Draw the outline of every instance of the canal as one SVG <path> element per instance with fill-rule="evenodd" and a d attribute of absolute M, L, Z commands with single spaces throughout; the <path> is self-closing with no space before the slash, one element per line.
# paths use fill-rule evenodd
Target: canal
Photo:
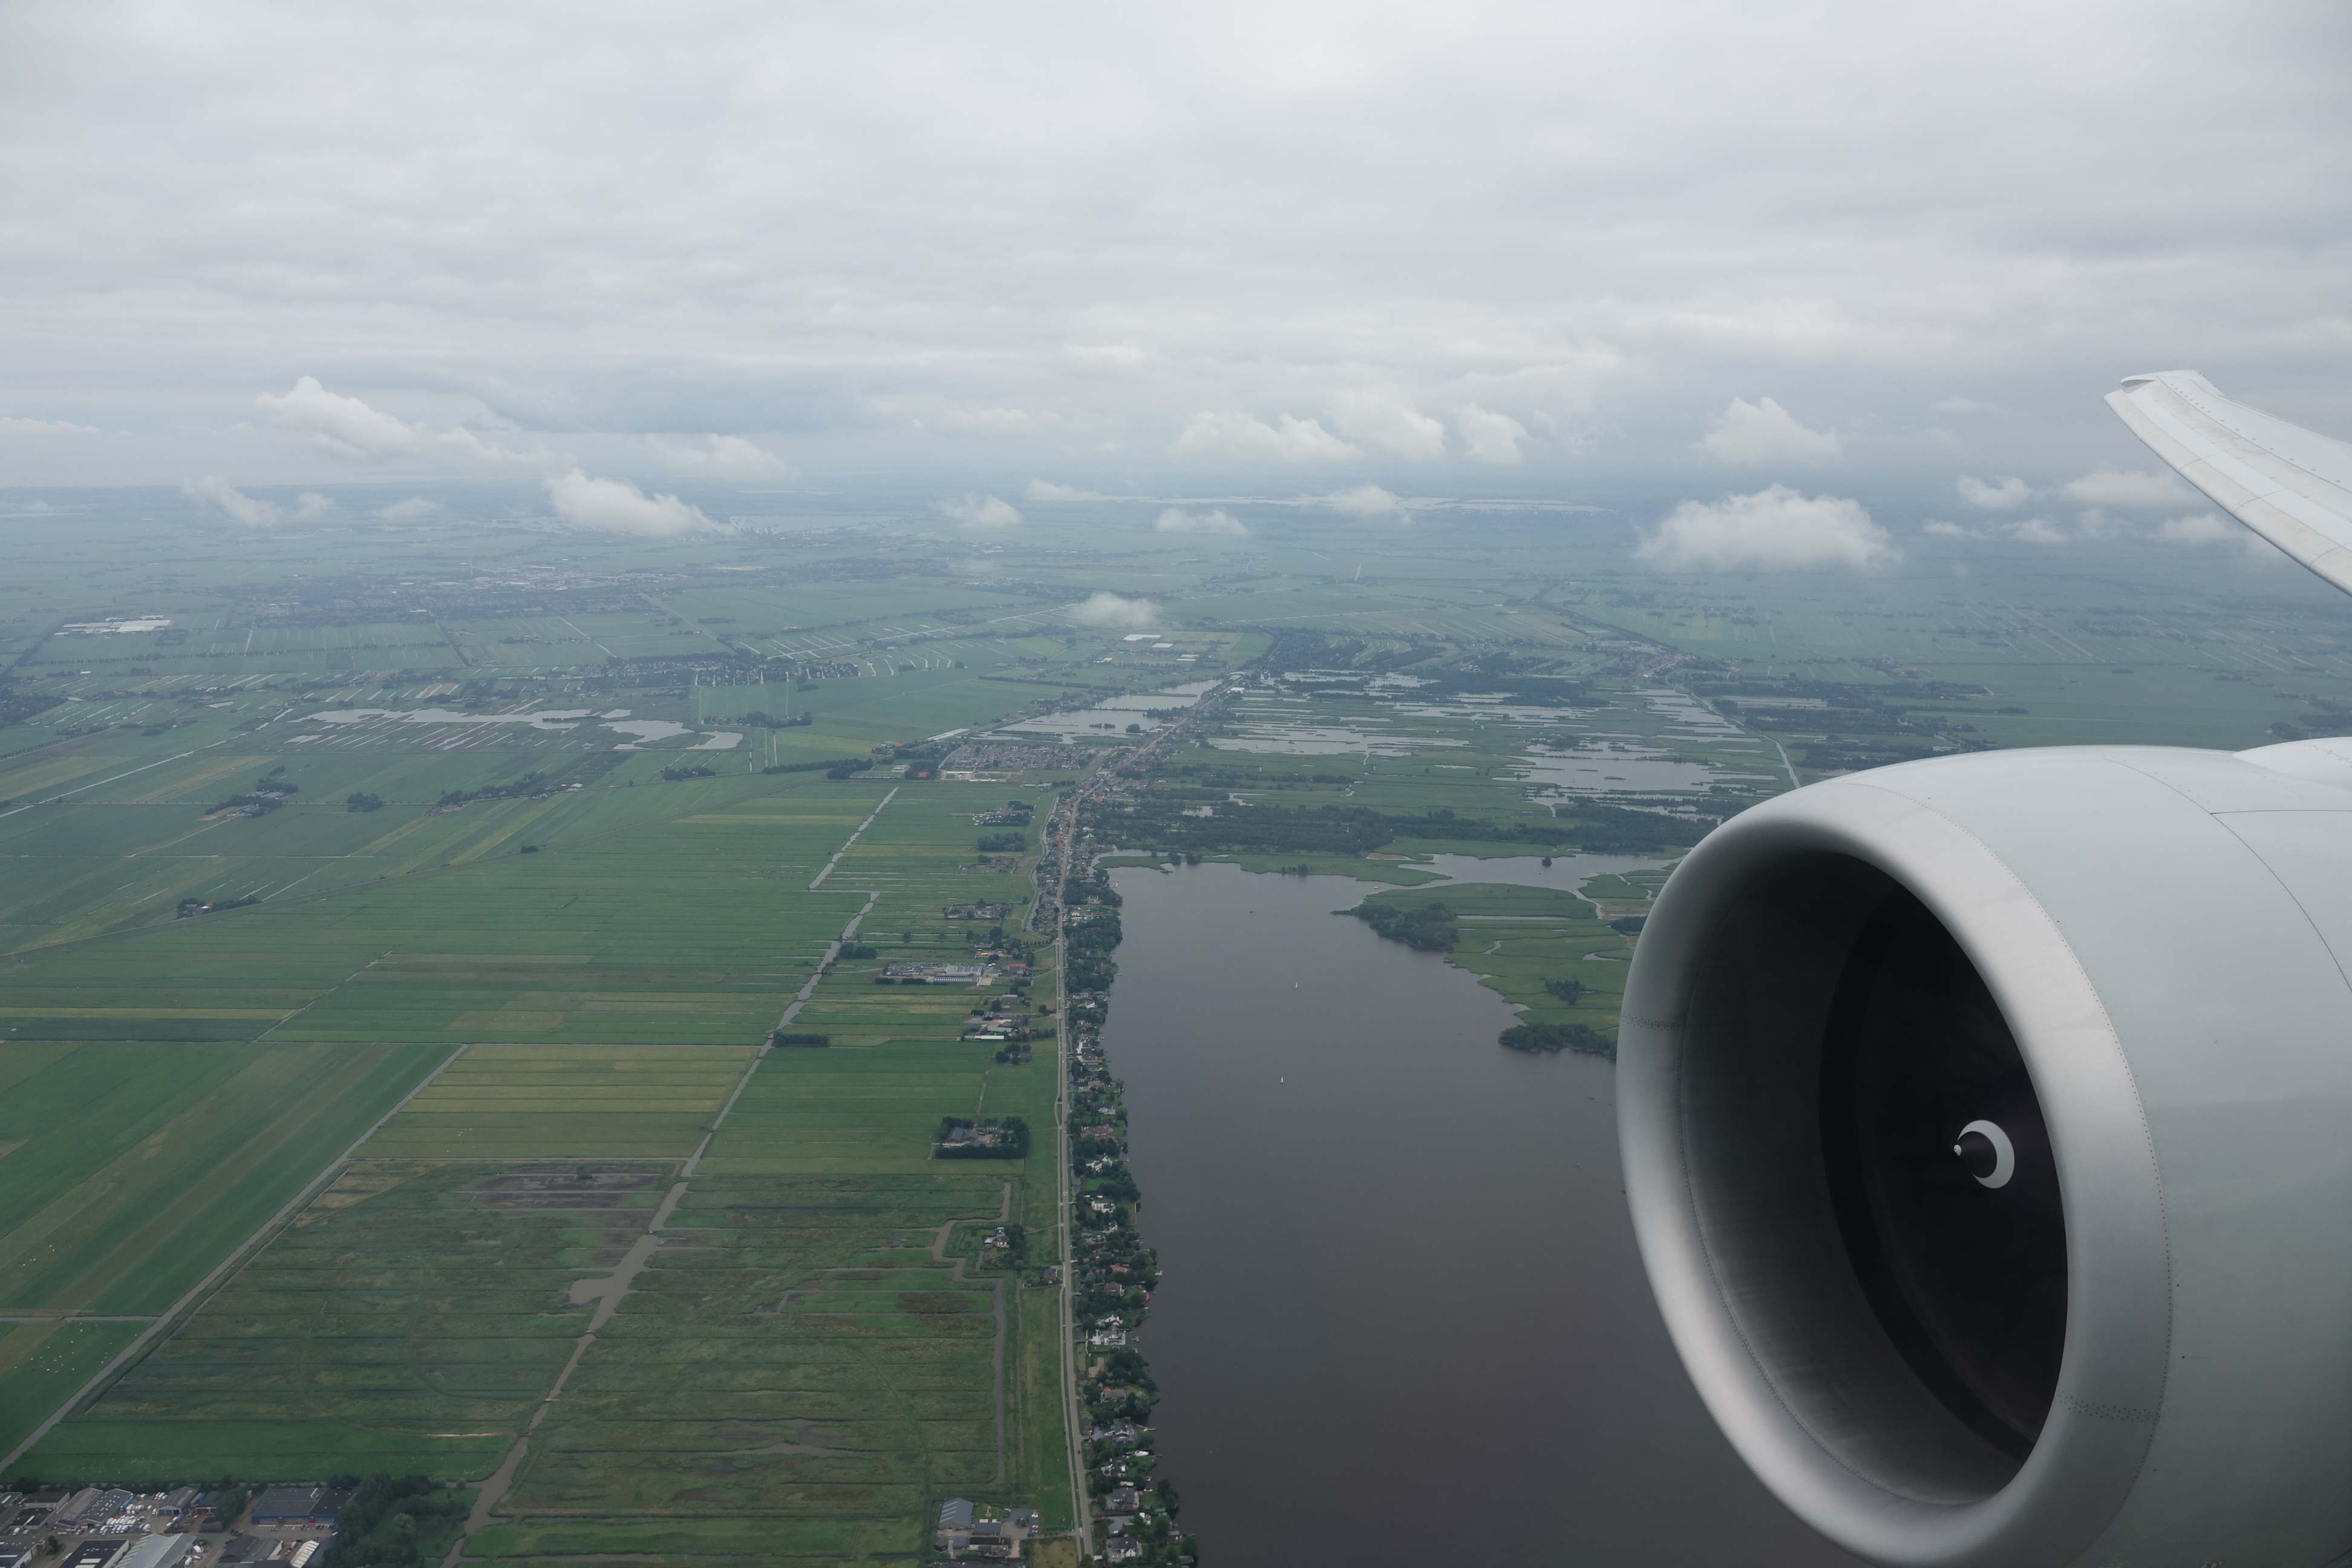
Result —
<path fill-rule="evenodd" d="M 1471 975 L 1332 914 L 1373 889 L 1347 879 L 1251 875 L 1229 865 L 1117 872 L 1125 936 L 1105 1043 L 1125 1090 L 1143 1233 L 1166 1270 L 1143 1343 L 1161 1391 L 1153 1445 L 1213 1568 L 1307 1568 L 1565 1561 L 1625 1568 L 1723 1561 L 1766 1568 L 1851 1563 L 1774 1503 L 1722 1441 L 1679 1368 L 1643 1279 L 1622 1201 L 1608 1062 L 1513 1054 L 1495 1043 L 1515 1013 Z"/>

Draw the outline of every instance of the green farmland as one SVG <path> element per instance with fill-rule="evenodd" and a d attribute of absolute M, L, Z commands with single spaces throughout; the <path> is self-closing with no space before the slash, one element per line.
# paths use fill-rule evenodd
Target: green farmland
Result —
<path fill-rule="evenodd" d="M 1419 514 L 1383 531 L 1309 508 L 1240 504 L 1250 535 L 1170 538 L 1122 502 L 1071 503 L 985 539 L 911 506 L 842 503 L 803 526 L 667 538 L 589 537 L 508 521 L 510 491 L 452 487 L 439 519 L 270 534 L 88 496 L 73 528 L 26 532 L 0 599 L 0 1478 L 140 1482 L 414 1471 L 488 1487 L 463 1544 L 467 1563 L 916 1562 L 947 1496 L 1073 1518 L 1060 1294 L 1037 1283 L 1063 1215 L 1052 1154 L 1059 1066 L 1045 1018 L 1032 1056 L 961 1039 L 974 989 L 898 982 L 891 963 L 996 962 L 1045 1001 L 1059 955 L 1027 925 L 1042 824 L 1097 759 L 1232 672 L 1248 682 L 1093 823 L 1108 847 L 1394 884 L 1375 904 L 1447 903 L 1452 957 L 1540 1024 L 1612 1034 L 1633 928 L 1671 860 L 1713 820 L 1805 779 L 1969 747 L 2095 741 L 2238 746 L 2352 726 L 2352 651 L 2326 589 L 2217 557 L 2021 548 L 1968 565 L 1927 535 L 1882 575 L 1670 576 L 1634 561 L 1622 521 L 1537 510 Z M 941 1120 L 1007 1116 L 1040 1133 L 1025 1161 L 934 1159 Z M 1553 851 L 1588 855 L 1570 889 L 1494 881 Z M 1028 1267 L 982 1269 L 977 1235 L 1003 1223 L 1033 1238 Z"/>

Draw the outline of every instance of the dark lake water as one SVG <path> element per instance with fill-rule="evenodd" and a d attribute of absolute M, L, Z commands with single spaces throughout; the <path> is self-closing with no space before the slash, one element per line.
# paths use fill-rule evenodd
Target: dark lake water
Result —
<path fill-rule="evenodd" d="M 1126 1087 L 1143 1232 L 1167 1272 L 1143 1342 L 1162 1393 L 1153 1442 L 1213 1568 L 1571 1561 L 1610 1568 L 1736 1562 L 1751 1568 L 1852 1564 L 1770 1500 L 1722 1440 L 1679 1367 L 1643 1279 L 1622 1194 L 1610 1064 L 1581 1058 L 1530 1058 L 1496 1046 L 1514 1012 L 1468 974 L 1333 914 L 1371 889 L 1345 879 L 1278 877 L 1210 866 L 1117 873 L 1125 935 L 1105 1044 Z"/>

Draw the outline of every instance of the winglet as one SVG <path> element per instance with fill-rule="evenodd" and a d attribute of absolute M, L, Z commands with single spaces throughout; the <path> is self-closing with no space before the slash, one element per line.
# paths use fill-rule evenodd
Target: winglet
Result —
<path fill-rule="evenodd" d="M 2249 528 L 2340 590 L 2352 594 L 2352 446 L 2294 426 L 2226 397 L 2196 371 L 2179 370 L 2127 376 L 2105 400 L 2136 435 L 2186 479 Z"/>

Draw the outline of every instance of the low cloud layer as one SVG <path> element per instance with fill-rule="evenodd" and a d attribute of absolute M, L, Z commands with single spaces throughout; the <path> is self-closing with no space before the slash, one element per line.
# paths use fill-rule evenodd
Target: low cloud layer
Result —
<path fill-rule="evenodd" d="M 1160 514 L 1154 525 L 1157 531 L 1177 533 L 1206 533 L 1244 536 L 1249 531 L 1242 522 L 1222 509 L 1215 509 L 1202 512 L 1193 512 L 1176 508 L 1168 508 Z"/>
<path fill-rule="evenodd" d="M 649 443 L 658 459 L 674 473 L 704 479 L 749 483 L 791 477 L 794 471 L 791 465 L 769 450 L 738 436 L 711 434 L 701 438 L 699 445 L 661 437 L 649 437 Z"/>
<path fill-rule="evenodd" d="M 1988 510 L 2013 510 L 2024 507 L 2036 492 L 2021 478 L 2008 477 L 1990 482 L 1969 476 L 1963 476 L 1955 480 L 1955 490 L 1970 506 Z"/>
<path fill-rule="evenodd" d="M 545 489 L 559 518 L 572 527 L 599 531 L 655 536 L 728 531 L 695 507 L 670 494 L 647 495 L 629 481 L 591 476 L 576 469 L 546 479 Z"/>
<path fill-rule="evenodd" d="M 1160 614 L 1157 606 L 1149 599 L 1126 597 L 1106 591 L 1097 591 L 1070 612 L 1076 624 L 1091 626 L 1134 629 L 1150 628 L 1160 624 Z"/>
<path fill-rule="evenodd" d="M 1755 405 L 1735 396 L 1698 446 L 1703 454 L 1719 464 L 1751 467 L 1818 466 L 1837 463 L 1843 455 L 1841 442 L 1835 432 L 1811 430 L 1771 397 L 1766 396 Z"/>
<path fill-rule="evenodd" d="M 1718 570 L 1832 566 L 1864 569 L 1888 563 L 1899 556 L 1885 532 L 1857 500 L 1829 496 L 1806 497 L 1790 487 L 1776 485 L 1763 490 L 1715 502 L 1684 501 L 1637 546 L 1636 556 L 1671 570 Z"/>
<path fill-rule="evenodd" d="M 974 528 L 998 528 L 1016 525 L 1023 521 L 1021 513 L 1010 503 L 997 497 L 974 494 L 957 500 L 951 500 L 940 503 L 941 513 L 951 521 Z"/>
<path fill-rule="evenodd" d="M 1376 484 L 1366 484 L 1334 492 L 1322 500 L 1324 503 L 1342 514 L 1363 517 L 1395 515 L 1405 511 L 1404 504 L 1399 497 Z"/>
<path fill-rule="evenodd" d="M 1471 403 L 1456 414 L 1456 426 L 1461 432 L 1466 455 L 1478 461 L 1500 465 L 1517 465 L 1525 459 L 1522 446 L 1529 435 L 1526 427 L 1509 415 L 1489 411 Z"/>
<path fill-rule="evenodd" d="M 544 450 L 514 450 L 462 427 L 436 430 L 399 419 L 357 398 L 331 392 L 314 376 L 303 375 L 283 395 L 263 394 L 255 401 L 271 425 L 302 438 L 316 449 L 346 462 L 380 466 L 389 461 L 420 459 L 461 468 L 538 467 L 549 460 Z"/>
<path fill-rule="evenodd" d="M 1028 482 L 1024 494 L 1028 500 L 1048 502 L 1087 500 L 1099 500 L 1107 498 L 1098 492 L 1032 478 Z"/>
<path fill-rule="evenodd" d="M 190 498 L 214 505 L 233 520 L 249 527 L 266 527 L 277 525 L 284 520 L 281 510 L 275 503 L 247 495 L 216 475 L 182 482 L 180 489 Z"/>
<path fill-rule="evenodd" d="M 1300 419 L 1286 413 L 1272 426 L 1243 412 L 1195 414 L 1171 448 L 1173 455 L 1248 464 L 1296 464 L 1347 462 L 1363 457 L 1362 449 L 1326 430 L 1318 418 Z"/>
<path fill-rule="evenodd" d="M 1425 462 L 1437 460 L 1446 454 L 1445 428 L 1439 421 L 1420 413 L 1406 401 L 1393 396 L 1359 392 L 1342 398 L 1332 415 L 1338 430 L 1370 449 L 1408 460 Z"/>
<path fill-rule="evenodd" d="M 635 472 L 662 437 L 680 477 L 772 476 L 771 460 L 947 495 L 1028 473 L 1112 473 L 1159 496 L 1340 488 L 1426 468 L 1433 493 L 1502 473 L 1534 496 L 1667 494 L 1695 461 L 1722 464 L 1742 489 L 1840 464 L 1846 490 L 2015 474 L 2047 495 L 2069 476 L 2150 463 L 2098 395 L 2155 353 L 2301 425 L 2352 433 L 2344 245 L 2316 218 L 2352 182 L 2342 8 L 2309 0 L 2230 15 L 2177 0 L 1913 8 L 1835 0 L 1793 11 L 1710 0 L 1660 6 L 1208 5 L 1182 8 L 723 6 L 687 24 L 660 7 L 401 5 L 0 5 L 0 154 L 24 227 L 0 323 L 0 407 L 13 484 L 162 483 L 215 471 L 299 488 L 360 466 L 432 475 Z"/>
<path fill-rule="evenodd" d="M 34 437 L 93 436 L 102 433 L 96 427 L 65 421 L 54 421 L 0 415 L 0 436 Z"/>

